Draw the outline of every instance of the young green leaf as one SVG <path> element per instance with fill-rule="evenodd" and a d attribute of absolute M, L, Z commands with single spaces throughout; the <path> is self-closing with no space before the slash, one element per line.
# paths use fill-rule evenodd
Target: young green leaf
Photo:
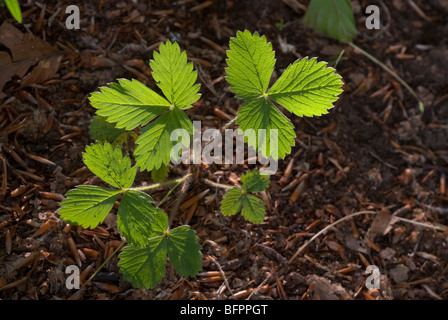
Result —
<path fill-rule="evenodd" d="M 243 183 L 242 188 L 242 189 L 247 191 L 250 192 L 260 192 L 264 191 L 269 187 L 270 181 L 269 176 L 265 175 L 260 175 L 259 171 L 257 170 L 253 170 L 241 176 L 241 182 Z"/>
<path fill-rule="evenodd" d="M 220 208 L 223 215 L 230 216 L 234 215 L 240 212 L 246 219 L 254 223 L 261 223 L 264 219 L 266 213 L 264 207 L 264 202 L 260 199 L 249 193 L 252 192 L 259 192 L 264 191 L 269 187 L 270 181 L 269 176 L 260 174 L 258 170 L 254 170 L 241 176 L 242 188 L 236 187 L 231 188 L 226 194 L 223 200 L 222 200 Z"/>
<path fill-rule="evenodd" d="M 120 260 L 119 262 L 120 270 L 126 280 L 131 282 L 134 286 L 142 288 L 152 288 L 159 282 L 165 274 L 166 258 L 168 253 L 169 259 L 175 270 L 180 276 L 193 276 L 197 274 L 201 268 L 201 247 L 196 236 L 194 231 L 187 226 L 182 226 L 168 231 L 168 220 L 166 215 L 159 209 L 156 226 L 157 231 L 153 228 L 153 237 L 149 239 L 146 245 L 142 247 L 133 244 L 124 248 L 122 253 L 119 256 Z"/>
<path fill-rule="evenodd" d="M 121 233 L 126 237 L 126 241 L 129 243 L 135 244 L 139 246 L 144 246 L 148 241 L 151 236 L 152 225 L 155 221 L 154 215 L 157 209 L 152 205 L 153 199 L 147 194 L 143 192 L 131 190 L 127 190 L 120 202 L 117 215 L 117 226 Z"/>
<path fill-rule="evenodd" d="M 114 123 L 108 122 L 105 117 L 103 117 L 96 115 L 91 120 L 89 127 L 89 135 L 92 140 L 96 140 L 102 142 L 107 141 L 112 143 L 122 134 L 127 130 L 123 129 L 116 128 Z"/>
<path fill-rule="evenodd" d="M 329 36 L 344 42 L 350 42 L 357 33 L 354 17 L 350 0 L 312 0 L 309 5 L 303 19 L 304 23 L 313 28 Z"/>
<path fill-rule="evenodd" d="M 264 202 L 260 199 L 251 194 L 245 193 L 238 187 L 234 187 L 228 191 L 221 203 L 221 211 L 225 216 L 229 216 L 234 215 L 240 212 L 244 218 L 255 224 L 260 223 L 263 221 L 266 214 L 264 207 Z"/>
<path fill-rule="evenodd" d="M 247 29 L 244 32 L 238 31 L 236 37 L 230 39 L 230 49 L 227 53 L 227 66 L 226 71 L 228 75 L 225 79 L 231 84 L 230 89 L 235 93 L 238 98 L 250 99 L 262 96 L 266 93 L 275 63 L 275 54 L 272 50 L 272 44 L 268 43 L 265 36 L 261 36 L 256 32 L 252 35 Z"/>
<path fill-rule="evenodd" d="M 236 122 L 239 126 L 239 131 L 247 136 L 247 143 L 257 151 L 261 151 L 264 157 L 268 158 L 270 155 L 275 161 L 279 158 L 284 158 L 286 154 L 291 153 L 291 148 L 295 143 L 295 135 L 294 127 L 288 118 L 281 112 L 267 99 L 261 98 L 262 99 L 250 100 L 242 104 L 238 112 L 238 116 Z M 276 139 L 271 142 L 271 138 Z M 258 130 L 265 130 L 264 132 Z"/>
<path fill-rule="evenodd" d="M 106 117 L 108 122 L 115 123 L 117 128 L 124 128 L 127 130 L 132 130 L 140 125 L 145 125 L 170 108 L 170 103 L 164 98 L 138 81 L 134 79 L 130 81 L 125 79 L 118 79 L 118 83 L 110 83 L 108 87 L 101 87 L 99 92 L 93 92 L 89 98 L 92 106 L 97 109 L 97 114 Z"/>
<path fill-rule="evenodd" d="M 199 84 L 194 84 L 197 78 L 197 71 L 193 70 L 193 63 L 187 61 L 187 56 L 185 51 L 181 52 L 179 45 L 176 43 L 172 43 L 168 40 L 165 44 L 161 44 L 159 48 L 160 53 L 154 52 L 153 58 L 150 62 L 150 66 L 153 71 L 152 75 L 158 86 L 173 106 L 183 109 L 190 108 L 194 102 L 198 101 L 200 97 L 198 93 L 200 86 Z"/>
<path fill-rule="evenodd" d="M 97 143 L 86 147 L 86 152 L 83 154 L 84 162 L 92 172 L 105 182 L 117 188 L 125 189 L 131 187 L 135 177 L 137 169 L 135 166 L 131 168 L 131 162 L 128 154 L 123 157 L 121 149 L 118 147 L 113 148 L 110 143 L 106 142 L 105 144 Z"/>
<path fill-rule="evenodd" d="M 180 137 L 182 142 L 185 146 L 189 146 L 190 140 L 190 134 L 193 134 L 193 124 L 185 113 L 181 110 L 175 107 L 141 130 L 142 135 L 138 137 L 136 142 L 138 145 L 136 148 L 134 153 L 136 157 L 136 166 L 140 167 L 143 170 L 152 170 L 153 168 L 158 169 L 163 165 L 167 165 L 170 161 L 171 157 L 171 149 L 179 142 L 170 140 L 171 134 L 174 130 L 179 129 Z"/>
<path fill-rule="evenodd" d="M 18 4 L 18 0 L 5 0 L 5 3 L 12 16 L 14 17 L 17 22 L 22 23 L 22 15 L 19 3 Z"/>
<path fill-rule="evenodd" d="M 66 195 L 68 197 L 61 202 L 61 208 L 58 212 L 61 218 L 69 223 L 77 225 L 81 225 L 85 228 L 95 228 L 99 223 L 103 222 L 105 218 L 112 208 L 121 191 L 117 190 L 94 186 L 80 185 L 75 189 L 69 190 Z"/>
<path fill-rule="evenodd" d="M 327 68 L 327 62 L 318 62 L 316 58 L 311 59 L 303 58 L 304 59 L 298 60 L 288 67 L 272 87 L 269 91 L 269 97 L 276 102 L 284 107 L 291 112 L 299 116 L 318 116 L 327 113 L 327 109 L 334 107 L 332 103 L 338 99 L 337 95 L 344 91 L 340 88 L 343 84 L 340 76 L 336 74 L 334 68 Z"/>
<path fill-rule="evenodd" d="M 231 216 L 239 213 L 241 210 L 243 203 L 243 193 L 241 188 L 237 187 L 233 187 L 226 193 L 224 199 L 222 200 L 220 208 L 223 215 L 226 216 Z"/>

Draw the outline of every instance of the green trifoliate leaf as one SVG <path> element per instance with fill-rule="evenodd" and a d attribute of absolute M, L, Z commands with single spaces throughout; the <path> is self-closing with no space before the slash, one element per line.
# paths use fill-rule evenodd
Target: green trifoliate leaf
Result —
<path fill-rule="evenodd" d="M 230 50 L 226 52 L 228 58 L 226 71 L 228 75 L 225 79 L 231 84 L 230 89 L 235 92 L 237 97 L 247 99 L 256 98 L 264 95 L 268 87 L 275 63 L 275 54 L 272 50 L 272 44 L 268 43 L 265 36 L 260 37 L 258 33 L 251 34 L 247 29 L 244 32 L 238 31 L 236 37 L 230 39 Z"/>
<path fill-rule="evenodd" d="M 178 275 L 186 277 L 190 276 L 194 276 L 201 270 L 202 264 L 201 259 L 202 255 L 200 251 L 202 248 L 198 241 L 199 240 L 196 236 L 194 231 L 188 226 L 184 225 L 176 228 L 169 231 L 167 237 L 167 251 L 170 262 Z"/>
<path fill-rule="evenodd" d="M 337 39 L 343 42 L 350 42 L 357 33 L 354 17 L 350 0 L 312 0 L 309 5 L 303 19 L 304 23 L 313 28 L 329 36 Z"/>
<path fill-rule="evenodd" d="M 263 221 L 266 214 L 264 207 L 264 202 L 260 199 L 253 195 L 247 193 L 238 187 L 235 187 L 229 190 L 222 201 L 220 209 L 224 216 L 229 216 L 234 215 L 240 212 L 244 218 L 255 224 L 260 223 Z"/>
<path fill-rule="evenodd" d="M 193 70 L 193 63 L 187 61 L 187 56 L 185 51 L 181 52 L 179 45 L 176 43 L 172 43 L 168 40 L 165 44 L 161 44 L 159 48 L 160 53 L 154 52 L 153 60 L 150 61 L 150 66 L 153 71 L 152 75 L 158 86 L 173 106 L 183 109 L 190 108 L 193 103 L 199 100 L 200 96 L 198 93 L 200 85 L 195 83 L 197 76 L 197 71 Z"/>
<path fill-rule="evenodd" d="M 115 187 L 125 189 L 131 187 L 135 177 L 137 169 L 137 167 L 131 167 L 131 162 L 128 154 L 123 157 L 121 149 L 118 147 L 113 148 L 110 143 L 106 142 L 105 144 L 97 143 L 86 147 L 86 152 L 83 154 L 84 162 L 92 172 L 105 182 Z"/>
<path fill-rule="evenodd" d="M 153 287 L 160 282 L 165 273 L 166 261 L 166 240 L 165 236 L 161 235 L 160 236 L 149 239 L 147 245 L 143 247 L 140 247 L 136 245 L 130 245 L 124 248 L 122 252 L 118 255 L 120 260 L 118 264 L 123 277 L 135 287 L 148 289 Z"/>
<path fill-rule="evenodd" d="M 126 237 L 126 241 L 131 244 L 135 244 L 139 246 L 143 246 L 148 242 L 148 238 L 153 236 L 151 232 L 153 223 L 155 222 L 154 215 L 157 209 L 152 205 L 153 199 L 147 194 L 143 192 L 131 190 L 127 190 L 120 202 L 117 219 L 117 226 L 121 233 Z"/>
<path fill-rule="evenodd" d="M 77 225 L 81 225 L 85 228 L 95 228 L 98 224 L 103 222 L 105 218 L 112 208 L 121 191 L 117 190 L 94 186 L 82 185 L 67 192 L 66 197 L 61 203 L 61 208 L 58 212 L 61 218 L 69 223 Z"/>
<path fill-rule="evenodd" d="M 270 181 L 269 176 L 267 175 L 260 175 L 259 171 L 257 170 L 253 170 L 241 176 L 241 182 L 243 183 L 242 188 L 242 189 L 247 191 L 250 192 L 259 192 L 264 191 L 269 187 Z"/>
<path fill-rule="evenodd" d="M 288 110 L 299 116 L 317 116 L 328 113 L 327 109 L 333 108 L 333 102 L 337 100 L 337 96 L 343 91 L 341 88 L 343 84 L 340 76 L 336 74 L 334 68 L 327 67 L 327 62 L 321 62 L 317 63 L 316 57 L 311 59 L 305 58 L 295 62 L 288 67 L 272 87 L 269 91 L 269 97 L 276 102 L 283 106 Z"/>
<path fill-rule="evenodd" d="M 295 135 L 294 127 L 288 118 L 274 106 L 271 102 L 263 98 L 254 100 L 250 100 L 242 104 L 238 112 L 238 116 L 236 122 L 239 126 L 239 130 L 247 136 L 247 143 L 257 151 L 261 151 L 265 158 L 271 156 L 275 161 L 279 158 L 284 158 L 286 154 L 291 153 L 291 148 L 295 143 Z"/>
<path fill-rule="evenodd" d="M 164 114 L 156 120 L 141 130 L 142 135 L 138 137 L 136 142 L 138 145 L 134 153 L 136 157 L 137 166 L 144 170 L 159 169 L 162 165 L 166 165 L 170 162 L 171 156 L 171 149 L 180 142 L 170 140 L 171 134 L 174 130 L 179 129 L 179 137 L 183 145 L 189 146 L 190 142 L 190 134 L 193 134 L 193 124 L 185 113 L 181 109 L 175 108 Z"/>
<path fill-rule="evenodd" d="M 17 0 L 5 0 L 5 3 L 12 16 L 14 17 L 17 22 L 22 23 L 22 15 L 21 11 L 20 6 Z"/>
<path fill-rule="evenodd" d="M 115 128 L 115 124 L 108 122 L 105 117 L 98 116 L 94 116 L 91 120 L 89 127 L 89 135 L 91 139 L 103 142 L 106 141 L 112 143 L 121 135 L 127 131 L 124 129 Z"/>
<path fill-rule="evenodd" d="M 201 247 L 196 236 L 194 231 L 187 226 L 182 226 L 168 231 L 168 220 L 167 216 L 162 210 L 158 210 L 155 216 L 156 220 L 155 224 L 152 228 L 153 237 L 148 240 L 145 246 L 141 247 L 133 244 L 123 249 L 123 252 L 119 256 L 120 260 L 119 265 L 124 278 L 131 282 L 134 286 L 142 288 L 152 288 L 159 282 L 165 274 L 165 270 L 167 254 L 177 274 L 181 276 L 194 276 L 201 268 Z"/>
<path fill-rule="evenodd" d="M 169 167 L 164 164 L 163 163 L 161 167 L 157 169 L 153 169 L 151 172 L 151 177 L 154 182 L 161 182 L 165 180 L 168 176 L 169 172 Z"/>
<path fill-rule="evenodd" d="M 106 117 L 108 122 L 115 123 L 117 128 L 124 128 L 127 130 L 132 130 L 140 125 L 144 125 L 154 119 L 165 111 L 169 109 L 170 103 L 164 98 L 135 79 L 130 81 L 125 79 L 118 79 L 118 83 L 110 83 L 108 87 L 101 87 L 99 92 L 93 92 L 89 98 L 92 106 L 97 109 L 97 114 Z"/>

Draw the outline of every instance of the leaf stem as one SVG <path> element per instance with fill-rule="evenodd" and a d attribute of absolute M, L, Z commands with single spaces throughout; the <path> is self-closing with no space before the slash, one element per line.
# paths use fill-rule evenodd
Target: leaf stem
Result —
<path fill-rule="evenodd" d="M 168 197 L 182 182 L 186 180 L 187 177 L 191 176 L 191 174 L 189 174 L 185 176 L 184 179 L 182 179 L 176 183 L 176 185 L 172 187 L 160 201 L 157 205 L 156 208 L 159 208 L 161 205 Z"/>
<path fill-rule="evenodd" d="M 381 67 L 398 81 L 418 100 L 419 104 L 419 108 L 421 112 L 423 112 L 425 107 L 424 104 L 421 99 L 413 89 L 400 77 L 392 70 L 387 66 L 383 63 L 370 54 L 353 43 L 349 42 L 348 44 L 356 50 L 360 52 L 372 61 Z"/>
<path fill-rule="evenodd" d="M 112 252 L 114 253 L 110 254 L 94 273 L 84 284 L 84 287 L 90 284 L 92 280 L 104 266 L 119 250 L 123 248 L 123 247 L 126 243 L 126 241 L 124 241 Z"/>
<path fill-rule="evenodd" d="M 144 191 L 160 187 L 167 185 L 174 184 L 178 184 L 186 180 L 191 174 L 188 174 L 183 177 L 175 180 L 173 180 L 167 181 L 153 184 L 146 186 L 140 187 L 128 188 L 125 190 L 140 191 Z"/>

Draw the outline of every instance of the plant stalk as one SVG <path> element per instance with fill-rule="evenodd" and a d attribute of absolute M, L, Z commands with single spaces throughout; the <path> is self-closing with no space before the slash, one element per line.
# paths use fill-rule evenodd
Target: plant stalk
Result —
<path fill-rule="evenodd" d="M 152 184 L 147 186 L 130 188 L 126 189 L 127 190 L 140 191 L 144 191 L 157 188 L 160 187 L 173 184 L 177 184 L 181 183 L 187 179 L 191 174 L 188 174 L 183 177 L 175 180 L 172 180 L 168 181 Z"/>

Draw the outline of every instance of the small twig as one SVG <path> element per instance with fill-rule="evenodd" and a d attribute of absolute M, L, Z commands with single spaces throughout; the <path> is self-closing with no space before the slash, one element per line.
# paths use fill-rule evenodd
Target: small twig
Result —
<path fill-rule="evenodd" d="M 217 266 L 222 277 L 227 288 L 233 297 L 234 293 L 229 284 L 227 280 L 226 276 L 219 263 L 211 256 L 209 256 L 210 260 Z"/>
<path fill-rule="evenodd" d="M 426 223 L 419 222 L 396 216 L 395 216 L 391 219 L 396 219 L 400 221 L 407 222 L 416 225 L 429 228 L 440 231 L 444 232 L 448 230 L 447 229 L 445 226 L 434 225 Z"/>
<path fill-rule="evenodd" d="M 270 274 L 269 276 L 264 279 L 266 280 L 263 280 L 263 281 L 258 287 L 254 289 L 246 299 L 246 300 L 250 300 L 253 295 L 257 293 L 258 293 L 258 292 L 273 276 L 273 274 Z"/>
<path fill-rule="evenodd" d="M 210 180 L 206 179 L 204 179 L 204 182 L 210 185 L 218 188 L 231 189 L 233 188 L 233 186 L 227 185 L 222 184 L 214 182 Z"/>
<path fill-rule="evenodd" d="M 356 50 L 360 52 L 372 61 L 381 67 L 398 81 L 418 100 L 419 104 L 419 109 L 422 113 L 423 112 L 425 107 L 424 104 L 420 98 L 414 90 L 400 77 L 392 70 L 383 63 L 370 54 L 353 43 L 349 42 L 348 44 Z"/>
<path fill-rule="evenodd" d="M 288 263 L 291 264 L 300 253 L 312 242 L 317 238 L 324 233 L 329 229 L 340 223 L 344 221 L 352 218 L 359 215 L 366 214 L 377 214 L 377 212 L 373 211 L 361 211 L 349 215 L 342 218 L 327 226 L 321 230 L 317 233 L 303 245 L 302 245 L 292 257 L 289 261 Z"/>
<path fill-rule="evenodd" d="M 363 214 L 379 214 L 375 211 L 360 211 L 346 216 L 325 227 L 325 228 L 321 230 L 317 233 L 303 245 L 296 252 L 288 262 L 290 265 L 298 255 L 312 242 L 321 235 L 327 231 L 327 230 L 344 221 Z M 448 228 L 444 226 L 435 225 L 424 223 L 418 222 L 404 218 L 400 217 L 394 215 L 392 218 L 400 221 L 407 222 L 412 224 L 437 230 L 444 232 L 447 231 Z"/>

